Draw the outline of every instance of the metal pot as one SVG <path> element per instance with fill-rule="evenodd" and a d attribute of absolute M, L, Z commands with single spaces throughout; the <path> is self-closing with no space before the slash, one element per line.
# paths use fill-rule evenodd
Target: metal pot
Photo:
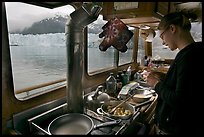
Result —
<path fill-rule="evenodd" d="M 95 92 L 87 96 L 87 98 L 85 99 L 87 107 L 92 110 L 95 110 L 99 107 L 104 103 L 108 101 L 110 101 L 110 97 L 106 92 L 105 94 L 103 86 L 100 85 L 100 87 L 99 85 Z"/>
<path fill-rule="evenodd" d="M 121 103 L 123 101 L 108 101 L 110 102 L 105 102 L 105 103 L 101 105 L 101 107 L 97 109 L 97 112 L 100 114 L 104 114 L 109 117 L 116 119 L 128 119 L 135 113 L 135 109 L 134 106 L 130 105 L 132 104 L 126 103 L 126 102 L 121 105 L 121 107 L 125 109 L 126 110 L 128 110 L 132 113 L 128 115 L 120 115 L 110 114 L 108 111 L 108 107 L 110 106 L 114 107 Z"/>
<path fill-rule="evenodd" d="M 86 135 L 90 133 L 93 129 L 101 127 L 108 126 L 118 124 L 121 122 L 119 120 L 107 122 L 101 124 L 95 125 L 94 124 L 93 120 L 88 116 L 83 114 L 77 113 L 70 113 L 68 114 L 62 115 L 56 118 L 49 124 L 48 129 L 48 133 L 51 135 Z"/>

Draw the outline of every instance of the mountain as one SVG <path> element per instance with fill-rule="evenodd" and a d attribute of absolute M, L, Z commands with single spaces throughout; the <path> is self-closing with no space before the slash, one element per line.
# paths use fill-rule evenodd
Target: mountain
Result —
<path fill-rule="evenodd" d="M 33 35 L 37 34 L 41 34 L 56 33 L 65 33 L 65 25 L 69 16 L 63 16 L 57 15 L 54 17 L 50 18 L 46 18 L 40 21 L 36 22 L 33 23 L 32 26 L 28 27 L 21 31 L 9 32 L 12 34 L 16 34 L 16 33 L 25 35 L 29 34 L 33 34 Z M 89 33 L 99 34 L 102 30 L 101 27 L 105 24 L 97 24 L 93 22 L 89 26 Z"/>
<path fill-rule="evenodd" d="M 64 33 L 65 31 L 65 24 L 67 20 L 67 18 L 60 16 L 56 16 L 52 18 L 47 18 L 42 20 L 38 22 L 33 23 L 31 27 L 27 28 L 26 28 L 20 33 L 25 35 L 28 34 L 39 34 L 56 33 Z"/>
<path fill-rule="evenodd" d="M 102 27 L 104 24 L 101 24 L 97 23 L 97 24 L 93 22 L 94 23 L 89 24 L 89 28 L 88 31 L 89 33 L 98 34 L 102 32 L 102 30 L 103 32 Z"/>

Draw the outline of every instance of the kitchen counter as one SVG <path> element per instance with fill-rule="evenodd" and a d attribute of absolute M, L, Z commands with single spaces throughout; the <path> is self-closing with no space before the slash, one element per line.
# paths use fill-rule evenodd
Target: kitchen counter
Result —
<path fill-rule="evenodd" d="M 146 130 L 145 134 L 147 134 L 148 135 L 154 123 L 152 122 L 154 122 L 153 119 L 156 106 L 157 102 L 158 95 L 156 94 L 153 95 L 151 99 L 153 100 L 152 103 L 146 105 L 142 107 L 141 107 L 140 111 L 140 115 L 137 117 L 136 121 L 141 123 L 145 125 L 146 126 Z"/>
<path fill-rule="evenodd" d="M 113 135 L 134 134 L 148 134 L 149 130 L 149 126 L 154 113 L 155 105 L 157 99 L 157 95 L 156 94 L 151 98 L 152 102 L 136 109 L 136 112 L 134 116 L 127 120 L 122 120 L 122 122 L 117 125 L 104 127 L 97 129 L 93 130 L 89 135 Z M 51 121 L 55 118 L 61 115 L 66 114 L 67 107 L 67 103 L 65 103 L 61 105 L 39 114 L 33 117 L 28 119 L 27 121 L 29 124 L 30 134 L 39 135 L 44 135 L 48 134 L 48 126 Z M 94 122 L 95 123 L 101 123 L 113 120 L 115 120 L 115 119 L 102 115 L 99 114 L 85 107 L 84 114 L 89 116 Z M 134 103 L 131 99 L 127 102 L 134 104 L 132 105 L 137 105 L 137 103 Z"/>
<path fill-rule="evenodd" d="M 162 65 L 158 67 L 149 67 L 143 66 L 139 66 L 139 70 L 153 70 L 161 72 L 166 74 L 170 66 L 171 65 Z"/>
<path fill-rule="evenodd" d="M 123 123 L 124 129 L 121 129 L 120 134 L 131 134 L 131 132 L 136 131 L 135 127 L 133 130 L 132 128 L 140 125 L 140 127 L 141 129 L 141 126 L 145 126 L 145 133 L 143 134 L 148 134 L 150 131 L 150 129 L 153 124 L 153 118 L 156 105 L 158 96 L 156 93 L 147 101 L 151 101 L 151 102 L 143 106 L 138 108 L 138 111 L 136 115 L 129 121 L 124 121 L 124 123 Z M 92 110 L 91 108 L 92 116 L 95 115 L 94 117 L 103 118 L 103 115 L 100 115 L 97 113 L 95 108 L 93 108 Z M 134 100 L 130 98 L 127 102 L 128 103 L 136 107 L 140 104 L 133 101 Z M 118 130 L 119 126 L 116 130 Z M 123 127 L 120 127 L 121 128 L 123 128 Z"/>

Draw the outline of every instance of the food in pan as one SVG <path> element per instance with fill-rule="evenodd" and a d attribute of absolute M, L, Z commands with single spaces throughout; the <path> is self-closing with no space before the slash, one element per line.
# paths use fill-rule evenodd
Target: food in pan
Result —
<path fill-rule="evenodd" d="M 132 114 L 132 112 L 128 109 L 126 109 L 122 106 L 121 106 L 117 108 L 116 109 L 112 114 L 115 116 L 127 116 Z M 108 106 L 107 107 L 107 112 L 110 113 L 113 107 L 114 109 L 114 106 L 110 105 Z"/>

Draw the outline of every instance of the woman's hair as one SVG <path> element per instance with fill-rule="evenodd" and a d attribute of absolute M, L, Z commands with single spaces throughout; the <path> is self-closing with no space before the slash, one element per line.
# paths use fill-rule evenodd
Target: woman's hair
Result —
<path fill-rule="evenodd" d="M 190 17 L 191 19 L 192 15 L 185 14 L 184 12 L 172 12 L 174 13 L 170 13 L 166 15 L 162 18 L 160 23 L 158 27 L 159 30 L 164 29 L 165 29 L 171 25 L 173 24 L 174 25 L 178 26 L 184 30 L 186 31 L 190 31 L 191 27 L 191 23 L 189 19 Z"/>

